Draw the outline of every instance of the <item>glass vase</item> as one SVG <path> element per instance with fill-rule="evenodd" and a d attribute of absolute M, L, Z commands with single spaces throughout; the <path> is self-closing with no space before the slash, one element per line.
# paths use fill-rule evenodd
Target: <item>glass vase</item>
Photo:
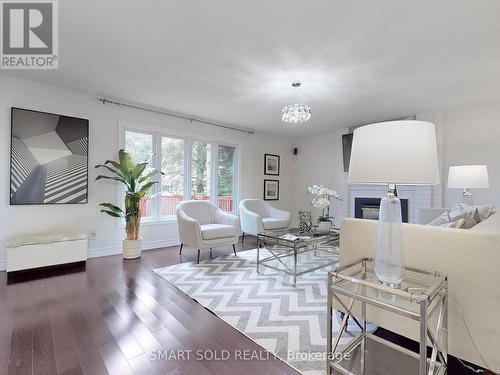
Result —
<path fill-rule="evenodd" d="M 402 239 L 402 221 L 401 206 L 399 198 L 392 193 L 388 193 L 388 195 L 381 200 L 380 207 L 377 238 L 375 261 L 375 272 L 379 281 L 383 284 L 396 288 L 399 287 L 404 277 L 404 257 Z"/>

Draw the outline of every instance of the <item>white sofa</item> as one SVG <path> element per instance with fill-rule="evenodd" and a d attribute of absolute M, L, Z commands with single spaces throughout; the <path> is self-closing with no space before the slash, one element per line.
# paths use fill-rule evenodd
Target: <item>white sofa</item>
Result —
<path fill-rule="evenodd" d="M 473 339 L 489 366 L 496 372 L 500 372 L 500 327 L 499 323 L 500 313 L 500 213 L 495 213 L 470 229 L 453 229 L 413 224 L 403 224 L 403 242 L 406 264 L 448 273 L 449 287 L 449 353 L 481 366 L 486 367 L 469 336 L 467 329 L 469 329 Z M 341 227 L 341 264 L 365 256 L 374 257 L 377 221 L 356 219 L 343 219 Z M 418 338 L 417 325 L 385 311 L 370 309 L 368 313 L 368 319 L 382 327 L 414 339 Z M 439 215 L 441 211 L 432 213 L 430 219 Z"/>
<path fill-rule="evenodd" d="M 210 248 L 210 257 L 212 254 L 212 248 L 217 246 L 232 245 L 235 256 L 236 254 L 235 245 L 238 241 L 240 229 L 240 222 L 238 217 L 234 215 L 226 213 L 210 202 L 193 200 L 194 201 L 184 201 L 178 204 L 177 209 L 177 220 L 180 239 L 181 243 L 180 248 L 180 256 L 182 253 L 183 246 L 186 245 L 198 251 L 197 262 L 199 264 L 200 256 L 200 250 L 204 248 Z"/>
<path fill-rule="evenodd" d="M 280 230 L 288 228 L 290 224 L 290 220 L 291 216 L 289 212 L 275 208 L 265 201 L 258 199 L 243 199 L 239 205 L 239 210 L 241 222 L 241 226 L 244 238 L 245 233 L 257 236 L 257 234 L 265 230 Z"/>

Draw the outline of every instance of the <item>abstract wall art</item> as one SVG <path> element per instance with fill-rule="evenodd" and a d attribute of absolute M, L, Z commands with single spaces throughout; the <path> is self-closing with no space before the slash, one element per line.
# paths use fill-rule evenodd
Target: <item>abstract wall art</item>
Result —
<path fill-rule="evenodd" d="M 89 121 L 84 119 L 18 108 L 11 108 L 11 155 L 10 178 L 10 205 L 51 204 L 84 204 L 88 202 L 88 155 Z"/>

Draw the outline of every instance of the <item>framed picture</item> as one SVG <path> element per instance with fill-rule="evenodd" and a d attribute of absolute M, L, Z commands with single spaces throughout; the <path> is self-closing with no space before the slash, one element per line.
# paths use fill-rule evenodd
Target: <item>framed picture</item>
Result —
<path fill-rule="evenodd" d="M 269 154 L 265 154 L 264 167 L 264 174 L 267 175 L 272 175 L 279 176 L 280 172 L 280 157 L 279 155 Z"/>
<path fill-rule="evenodd" d="M 86 204 L 88 200 L 88 156 L 89 120 L 49 113 L 17 108 L 12 107 L 11 112 L 11 147 L 10 170 L 10 205 L 79 204 Z"/>
<path fill-rule="evenodd" d="M 266 180 L 268 179 L 264 180 L 264 200 L 279 200 L 279 180 Z"/>

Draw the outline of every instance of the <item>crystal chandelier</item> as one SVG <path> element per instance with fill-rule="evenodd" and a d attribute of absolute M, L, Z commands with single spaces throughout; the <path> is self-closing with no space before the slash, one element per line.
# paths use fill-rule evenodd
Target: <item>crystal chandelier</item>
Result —
<path fill-rule="evenodd" d="M 291 123 L 295 124 L 307 122 L 311 117 L 311 109 L 309 105 L 303 104 L 294 104 L 283 107 L 282 112 L 282 123 Z M 301 81 L 294 81 L 291 85 L 296 89 L 301 86 Z"/>

